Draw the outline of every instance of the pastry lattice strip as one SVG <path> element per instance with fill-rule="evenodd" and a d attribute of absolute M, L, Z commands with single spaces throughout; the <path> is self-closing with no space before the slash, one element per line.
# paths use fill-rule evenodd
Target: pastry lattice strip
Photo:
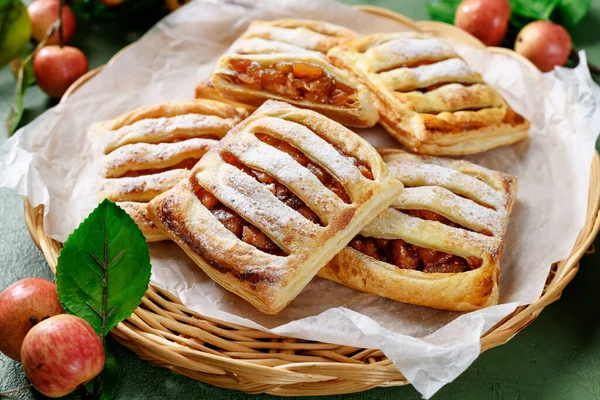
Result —
<path fill-rule="evenodd" d="M 465 161 L 419 156 L 396 150 L 388 150 L 382 152 L 392 175 L 404 182 L 405 189 L 393 204 L 362 230 L 349 247 L 340 252 L 318 275 L 360 290 L 408 303 L 460 311 L 477 309 L 497 303 L 502 249 L 509 214 L 516 196 L 516 179 L 508 175 L 486 169 Z"/>
<path fill-rule="evenodd" d="M 209 151 L 195 167 L 190 177 L 151 202 L 148 212 L 151 219 L 186 251 L 211 278 L 268 314 L 277 312 L 290 302 L 328 260 L 332 257 L 375 215 L 389 205 L 392 199 L 401 189 L 400 183 L 388 177 L 387 168 L 375 150 L 351 131 L 315 112 L 299 109 L 285 103 L 269 101 L 233 130 L 220 144 Z"/>
<path fill-rule="evenodd" d="M 145 215 L 146 203 L 173 186 L 182 179 L 188 176 L 191 169 L 206 152 L 237 123 L 247 115 L 245 111 L 220 102 L 205 100 L 191 100 L 160 104 L 137 109 L 113 120 L 101 122 L 93 125 L 90 131 L 95 162 L 100 172 L 100 177 L 97 189 L 99 199 L 107 198 L 116 202 L 128 212 L 142 230 L 148 241 L 154 241 L 167 239 Z"/>

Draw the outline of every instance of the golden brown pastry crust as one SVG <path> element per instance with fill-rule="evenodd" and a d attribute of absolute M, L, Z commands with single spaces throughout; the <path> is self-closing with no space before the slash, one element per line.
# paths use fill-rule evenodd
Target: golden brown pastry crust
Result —
<path fill-rule="evenodd" d="M 185 100 L 153 105 L 136 109 L 112 120 L 100 122 L 92 125 L 89 135 L 91 140 L 95 164 L 100 174 L 97 189 L 99 199 L 107 198 L 116 202 L 128 212 L 136 222 L 149 242 L 168 239 L 145 215 L 147 202 L 172 187 L 182 179 L 189 175 L 189 170 L 198 159 L 236 124 L 249 114 L 243 109 L 234 107 L 226 103 L 210 100 Z"/>
<path fill-rule="evenodd" d="M 370 93 L 365 86 L 361 84 L 346 73 L 330 64 L 324 54 L 334 46 L 357 36 L 354 32 L 342 27 L 317 21 L 294 19 L 271 21 L 254 21 L 245 32 L 218 61 L 216 69 L 211 77 L 212 83 L 220 95 L 229 100 L 258 107 L 268 98 L 287 102 L 301 107 L 315 110 L 345 125 L 360 127 L 374 126 L 378 119 L 377 111 L 373 105 Z M 284 85 L 277 92 L 268 91 L 263 87 L 246 87 L 235 80 L 241 75 L 230 63 L 244 61 L 260 67 L 258 69 L 274 68 L 278 65 L 297 63 L 305 64 L 322 72 L 322 76 L 352 91 L 348 101 L 340 103 L 320 101 L 299 96 L 283 89 Z M 303 85 L 302 90 L 308 89 L 314 82 Z M 265 72 L 261 81 L 269 74 Z M 202 85 L 199 90 L 206 89 Z M 290 76 L 286 71 L 285 76 Z"/>
<path fill-rule="evenodd" d="M 511 109 L 504 99 L 459 57 L 450 45 L 438 39 L 420 34 L 405 33 L 375 34 L 345 42 L 329 51 L 328 56 L 332 63 L 347 70 L 365 83 L 376 96 L 376 106 L 380 115 L 380 122 L 390 134 L 404 145 L 418 153 L 434 155 L 463 155 L 481 152 L 496 147 L 517 142 L 527 137 L 530 123 Z"/>
<path fill-rule="evenodd" d="M 277 313 L 287 305 L 331 258 L 345 246 L 354 235 L 376 215 L 387 207 L 403 188 L 400 182 L 389 176 L 385 163 L 369 144 L 351 131 L 315 112 L 297 108 L 288 104 L 271 100 L 266 102 L 252 115 L 233 129 L 226 138 L 208 152 L 194 168 L 191 177 L 149 202 L 148 217 L 180 247 L 214 280 L 228 290 L 240 296 L 265 313 Z M 266 252 L 243 240 L 223 223 L 201 200 L 206 192 L 213 196 L 232 213 L 237 213 L 251 229 L 257 229 L 276 245 L 282 255 Z M 305 167 L 289 153 L 264 141 L 262 134 L 296 149 L 325 170 L 342 184 L 351 201 L 346 203 L 320 180 L 309 166 Z M 325 225 L 319 225 L 285 203 L 269 189 L 271 184 L 282 184 L 309 207 Z M 247 169 L 267 174 L 274 179 L 266 185 Z M 367 164 L 373 179 L 365 177 L 353 161 Z M 226 160 L 234 157 L 242 165 L 237 167 Z"/>
<path fill-rule="evenodd" d="M 231 100 L 221 96 L 214 86 L 210 79 L 201 82 L 196 86 L 195 91 L 195 99 L 207 99 L 219 101 L 229 104 L 236 107 L 246 109 L 251 113 L 255 111 L 257 107 L 242 103 Z"/>
<path fill-rule="evenodd" d="M 493 305 L 498 303 L 500 269 L 504 237 L 509 215 L 515 200 L 517 188 L 516 178 L 505 174 L 487 169 L 465 161 L 415 155 L 398 150 L 381 150 L 382 155 L 392 175 L 401 180 L 405 185 L 405 189 L 393 204 L 361 231 L 362 236 L 383 239 L 402 239 L 409 244 L 457 255 L 464 258 L 475 257 L 483 260 L 480 268 L 458 273 L 432 273 L 401 268 L 368 256 L 350 247 L 346 247 L 324 268 L 319 272 L 320 276 L 362 291 L 407 303 L 457 311 L 469 311 Z M 407 210 L 423 209 L 435 212 L 468 229 L 444 225 L 438 222 L 413 217 L 398 209 Z"/>

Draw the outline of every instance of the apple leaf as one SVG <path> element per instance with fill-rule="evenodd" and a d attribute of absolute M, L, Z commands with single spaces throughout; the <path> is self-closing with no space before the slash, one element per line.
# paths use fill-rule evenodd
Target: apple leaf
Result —
<path fill-rule="evenodd" d="M 150 258 L 147 243 L 139 228 L 127 213 L 111 201 L 106 199 L 83 221 L 67 239 L 58 259 L 56 278 L 58 296 L 65 309 L 87 321 L 95 330 L 102 339 L 121 321 L 129 317 L 140 303 L 143 296 L 148 288 L 151 272 Z"/>
<path fill-rule="evenodd" d="M 510 0 L 510 4 L 512 9 L 512 12 L 518 15 L 536 20 L 548 20 L 556 7 L 561 0 Z"/>
<path fill-rule="evenodd" d="M 558 9 L 562 23 L 564 24 L 566 28 L 572 28 L 587 14 L 590 9 L 591 5 L 591 0 L 561 0 L 558 6 Z"/>
<path fill-rule="evenodd" d="M 429 0 L 426 5 L 426 9 L 429 15 L 433 20 L 443 22 L 450 24 L 453 24 L 456 11 L 458 7 L 462 0 Z"/>

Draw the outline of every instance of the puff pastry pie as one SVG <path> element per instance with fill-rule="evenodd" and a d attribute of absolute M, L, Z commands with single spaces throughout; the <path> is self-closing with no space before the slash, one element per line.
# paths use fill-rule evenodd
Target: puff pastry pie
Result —
<path fill-rule="evenodd" d="M 476 153 L 522 140 L 528 136 L 529 122 L 514 111 L 494 88 L 484 82 L 479 74 L 471 69 L 448 44 L 441 40 L 420 34 L 406 33 L 375 34 L 344 43 L 328 52 L 329 58 L 336 65 L 346 69 L 361 79 L 377 97 L 376 105 L 380 114 L 380 123 L 402 144 L 419 153 L 434 155 L 462 155 Z"/>
<path fill-rule="evenodd" d="M 221 102 L 206 100 L 190 100 L 166 103 L 136 109 L 115 119 L 94 124 L 89 133 L 92 144 L 95 163 L 100 171 L 100 177 L 97 188 L 99 199 L 107 198 L 116 202 L 129 213 L 139 226 L 148 241 L 156 241 L 169 239 L 146 216 L 147 202 L 159 194 L 171 188 L 179 181 L 188 175 L 190 170 L 203 155 L 236 124 L 248 115 L 246 111 Z"/>
<path fill-rule="evenodd" d="M 313 111 L 301 109 L 282 102 L 270 100 L 264 103 L 254 114 L 238 125 L 217 145 L 210 150 L 193 169 L 191 176 L 149 203 L 148 214 L 152 221 L 172 239 L 215 281 L 246 300 L 265 313 L 277 313 L 289 303 L 333 256 L 343 248 L 377 214 L 387 208 L 402 189 L 402 183 L 391 177 L 380 155 L 364 140 L 341 125 Z"/>
<path fill-rule="evenodd" d="M 216 69 L 210 78 L 218 93 L 227 99 L 258 107 L 267 99 L 281 100 L 301 107 L 315 110 L 345 125 L 360 127 L 371 127 L 377 122 L 378 116 L 367 88 L 344 72 L 329 63 L 325 54 L 332 47 L 356 36 L 354 32 L 339 26 L 317 21 L 293 19 L 271 21 L 254 21 L 245 32 L 218 61 Z"/>
<path fill-rule="evenodd" d="M 515 199 L 517 187 L 516 178 L 463 161 L 415 155 L 397 150 L 383 150 L 382 154 L 391 174 L 403 182 L 405 189 L 392 205 L 361 231 L 359 235 L 324 268 L 319 272 L 320 276 L 365 292 L 408 303 L 449 310 L 468 311 L 496 304 L 498 300 L 500 269 L 504 237 L 509 215 Z"/>

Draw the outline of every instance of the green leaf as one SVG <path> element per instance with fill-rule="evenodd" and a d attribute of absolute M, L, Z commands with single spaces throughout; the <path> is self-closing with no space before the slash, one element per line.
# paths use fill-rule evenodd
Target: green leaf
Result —
<path fill-rule="evenodd" d="M 429 0 L 426 5 L 426 9 L 431 19 L 436 21 L 443 22 L 450 24 L 453 24 L 456 11 L 458 7 L 462 0 Z"/>
<path fill-rule="evenodd" d="M 13 59 L 19 56 L 28 43 L 30 39 L 32 27 L 25 5 L 19 0 L 0 0 L 0 68 Z"/>
<path fill-rule="evenodd" d="M 136 224 L 125 211 L 109 200 L 104 200 L 79 226 L 67 239 L 58 259 L 56 281 L 59 299 L 69 311 L 87 321 L 102 338 L 121 321 L 129 317 L 138 306 L 149 285 L 151 267 L 148 247 L 144 237 Z"/>
<path fill-rule="evenodd" d="M 590 9 L 591 5 L 591 0 L 561 0 L 558 6 L 558 11 L 561 21 L 567 28 L 571 28 L 575 27 L 580 20 L 587 14 Z"/>
<path fill-rule="evenodd" d="M 511 7 L 513 15 L 514 13 L 522 17 L 530 18 L 534 20 L 548 20 L 556 7 L 561 0 L 510 0 Z"/>
<path fill-rule="evenodd" d="M 510 31 L 514 29 L 516 29 L 515 37 L 522 28 L 529 23 L 537 19 L 534 19 L 529 17 L 525 17 L 515 13 L 511 13 L 509 27 L 508 26 L 508 31 Z M 512 48 L 512 45 L 508 46 Z"/>

